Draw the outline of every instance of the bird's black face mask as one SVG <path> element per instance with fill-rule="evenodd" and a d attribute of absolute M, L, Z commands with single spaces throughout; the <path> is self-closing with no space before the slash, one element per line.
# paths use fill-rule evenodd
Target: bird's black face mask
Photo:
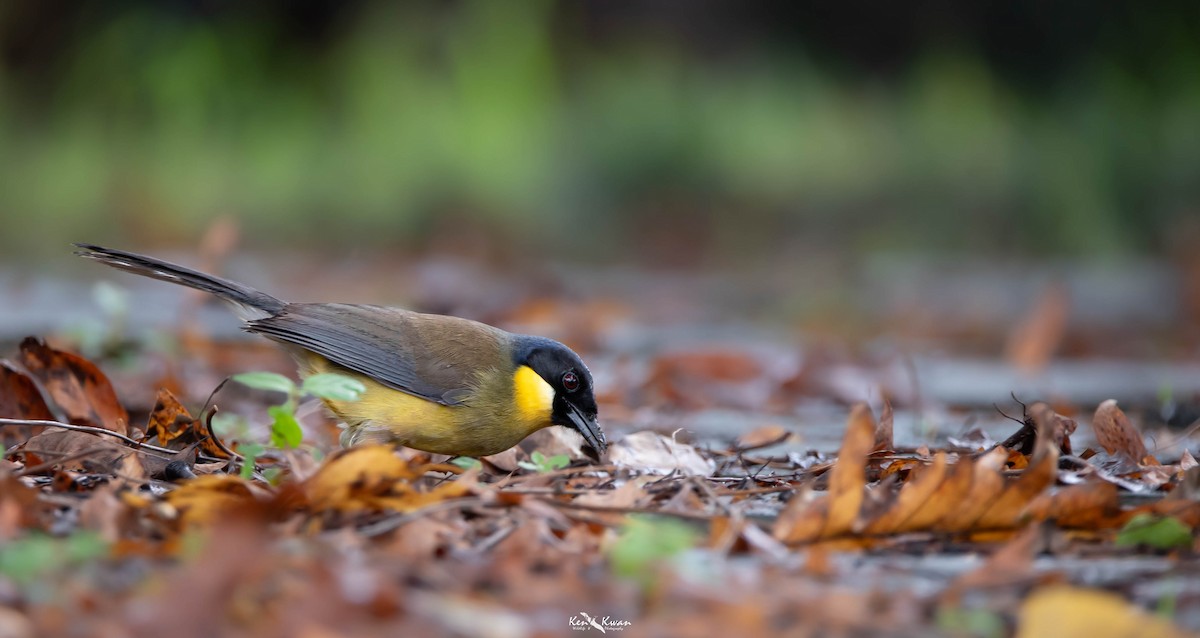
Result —
<path fill-rule="evenodd" d="M 556 394 L 553 405 L 553 411 L 551 417 L 552 422 L 578 431 L 593 451 L 592 456 L 598 460 L 600 455 L 606 451 L 607 441 L 599 425 L 596 404 L 591 387 L 579 390 L 573 395 Z"/>
<path fill-rule="evenodd" d="M 533 368 L 554 390 L 555 394 L 552 406 L 551 422 L 578 431 L 592 450 L 592 456 L 597 459 L 606 451 L 607 442 L 598 422 L 598 411 L 593 390 L 591 373 L 578 355 L 561 343 L 547 339 L 526 337 L 528 348 L 517 360 Z"/>

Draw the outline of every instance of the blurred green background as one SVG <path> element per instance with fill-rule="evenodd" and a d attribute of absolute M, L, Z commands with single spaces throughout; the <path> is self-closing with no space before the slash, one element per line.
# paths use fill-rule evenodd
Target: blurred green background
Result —
<path fill-rule="evenodd" d="M 238 218 L 250 246 L 394 249 L 466 229 L 549 255 L 601 260 L 686 250 L 733 257 L 813 245 L 858 252 L 882 249 L 1029 256 L 1157 253 L 1200 211 L 1200 2 L 783 3 L 584 1 L 472 1 L 408 4 L 320 1 L 244 3 L 223 0 L 83 2 L 18 0 L 0 5 L 0 248 L 8 258 L 61 250 L 65 241 L 190 245 L 221 214 Z"/>

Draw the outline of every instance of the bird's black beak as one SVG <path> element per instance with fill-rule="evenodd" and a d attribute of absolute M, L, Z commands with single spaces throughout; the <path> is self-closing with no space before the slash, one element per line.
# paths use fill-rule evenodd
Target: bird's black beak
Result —
<path fill-rule="evenodd" d="M 595 415 L 586 415 L 575 405 L 567 401 L 566 415 L 571 422 L 571 426 L 581 434 L 586 442 L 596 453 L 597 460 L 606 451 L 607 442 Z"/>

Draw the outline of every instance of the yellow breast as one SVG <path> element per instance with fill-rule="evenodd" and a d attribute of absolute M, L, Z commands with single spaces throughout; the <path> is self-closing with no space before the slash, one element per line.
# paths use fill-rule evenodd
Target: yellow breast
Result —
<path fill-rule="evenodd" d="M 354 377 L 363 383 L 367 389 L 357 402 L 325 400 L 326 406 L 348 426 L 342 438 L 343 446 L 371 442 L 391 442 L 434 453 L 468 456 L 483 456 L 503 451 L 515 445 L 534 431 L 549 426 L 554 394 L 553 388 L 530 368 L 521 365 L 511 376 L 498 371 L 480 376 L 479 385 L 462 405 L 447 406 L 387 387 L 363 375 L 348 371 L 314 355 L 307 357 L 302 372 L 306 375 L 332 371 Z"/>

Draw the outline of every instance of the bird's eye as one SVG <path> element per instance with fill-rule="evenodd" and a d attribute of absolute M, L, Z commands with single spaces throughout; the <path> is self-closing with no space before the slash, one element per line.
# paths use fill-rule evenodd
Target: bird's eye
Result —
<path fill-rule="evenodd" d="M 578 389 L 580 385 L 580 381 L 578 375 L 572 371 L 568 371 L 562 375 L 562 385 L 567 391 L 572 392 Z"/>

